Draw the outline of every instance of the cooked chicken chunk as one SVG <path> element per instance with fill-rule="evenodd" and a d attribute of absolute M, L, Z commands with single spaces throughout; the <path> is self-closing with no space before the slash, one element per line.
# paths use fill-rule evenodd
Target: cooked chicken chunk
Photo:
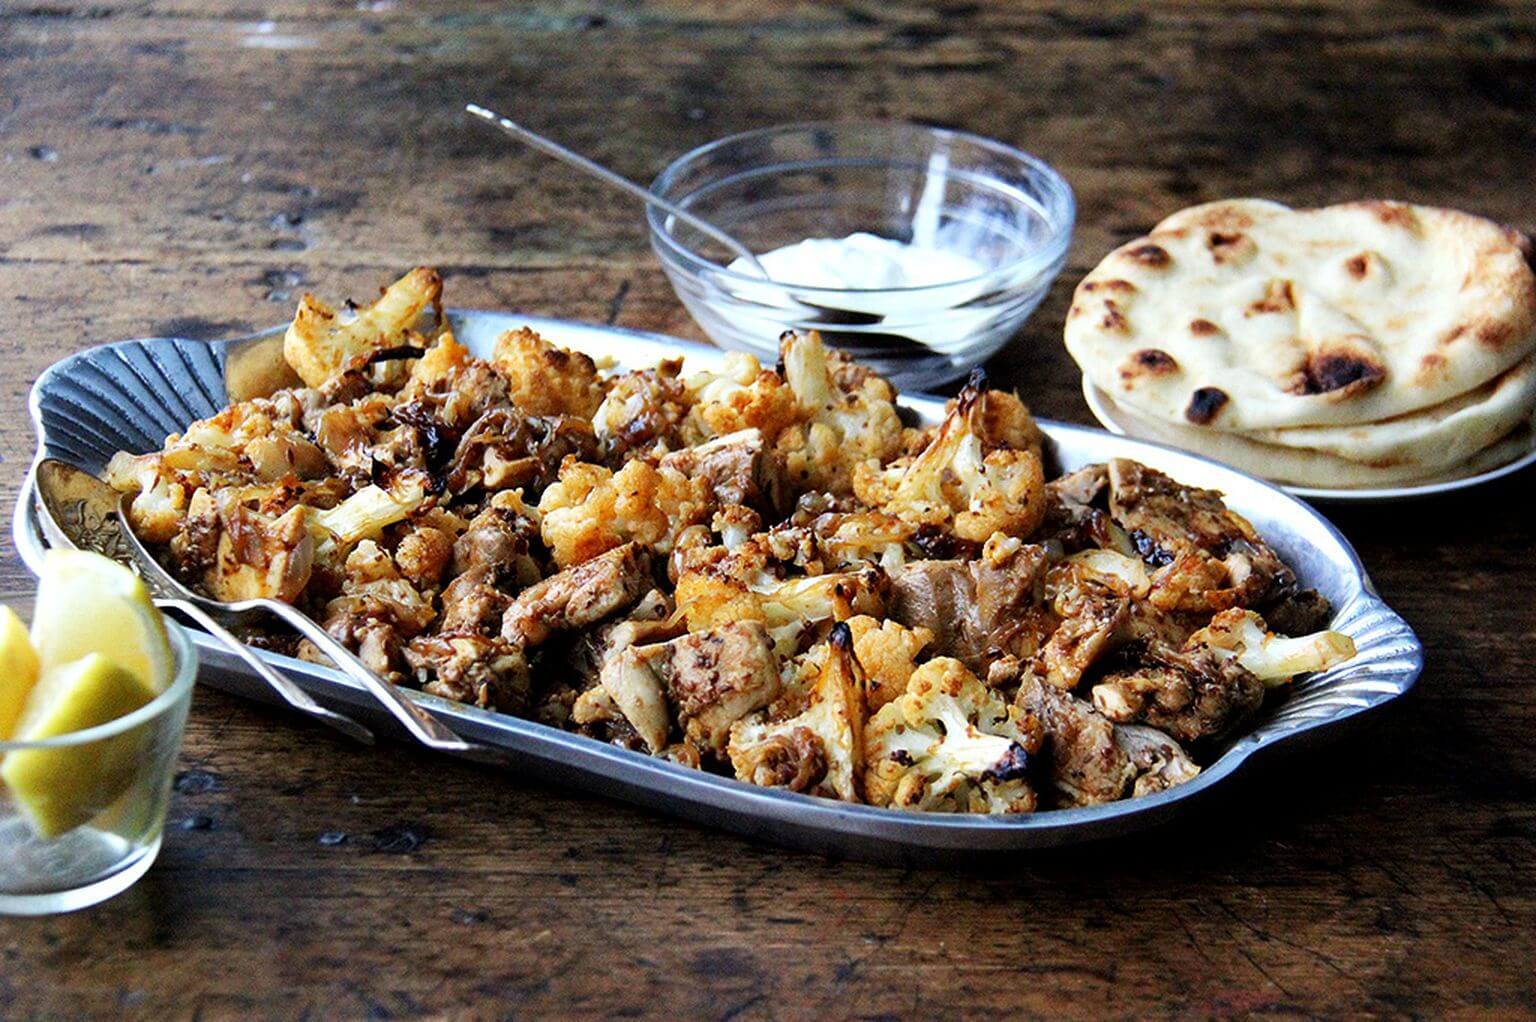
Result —
<path fill-rule="evenodd" d="M 1136 667 L 1110 672 L 1092 688 L 1094 706 L 1109 719 L 1118 723 L 1146 723 L 1185 743 L 1225 734 L 1252 715 L 1263 702 L 1264 684 L 1234 658 L 1222 658 L 1205 649 L 1182 651 L 1155 644 L 1135 657 Z"/>
<path fill-rule="evenodd" d="M 631 605 L 651 587 L 650 555 L 644 548 L 634 544 L 626 544 L 549 577 L 518 594 L 505 613 L 501 635 L 513 644 L 526 648 L 542 644 L 551 634 L 588 626 Z"/>
<path fill-rule="evenodd" d="M 959 659 L 975 672 L 984 673 L 987 660 L 1002 653 L 1031 656 L 1054 623 L 1041 609 L 1044 572 L 1047 560 L 1044 548 L 1026 544 L 999 545 L 990 555 L 973 562 L 945 560 L 911 562 L 893 572 L 889 616 L 907 627 L 928 629 L 933 635 L 934 652 Z"/>
<path fill-rule="evenodd" d="M 726 747 L 732 724 L 773 701 L 780 691 L 779 661 L 767 630 L 756 621 L 722 625 L 709 631 L 691 633 L 657 646 L 633 648 L 633 655 L 642 659 L 659 676 L 685 734 L 700 748 L 720 755 Z"/>
<path fill-rule="evenodd" d="M 1038 719 L 1046 731 L 1052 781 L 1062 804 L 1075 806 L 1092 805 L 1120 799 L 1132 792 L 1140 794 L 1177 784 L 1196 775 L 1200 770 L 1171 738 L 1159 743 L 1150 728 L 1122 728 L 1101 715 L 1089 704 L 1026 673 L 1016 700 L 1019 706 Z"/>
<path fill-rule="evenodd" d="M 1109 463 L 1110 511 L 1116 522 L 1127 531 L 1143 559 L 1157 570 L 1151 601 L 1160 608 L 1171 611 L 1213 611 L 1257 604 L 1294 585 L 1295 577 L 1247 521 L 1224 506 L 1220 493 L 1181 485 L 1164 474 L 1132 461 L 1117 459 Z"/>

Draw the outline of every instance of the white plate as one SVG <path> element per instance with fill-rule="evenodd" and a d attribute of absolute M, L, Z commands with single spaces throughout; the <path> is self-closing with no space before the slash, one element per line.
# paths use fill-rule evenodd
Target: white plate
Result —
<path fill-rule="evenodd" d="M 1323 488 L 1293 485 L 1277 481 L 1272 484 L 1296 496 L 1315 501 L 1347 503 L 1377 503 L 1429 497 L 1465 489 L 1493 481 L 1513 474 L 1536 463 L 1536 429 L 1531 429 L 1528 450 L 1514 459 L 1494 468 L 1461 476 L 1441 476 L 1420 482 L 1378 487 L 1338 488 Z M 1082 380 L 1082 394 L 1092 414 L 1109 431 L 1117 435 L 1134 437 L 1134 433 L 1124 428 L 1114 417 L 1112 400 L 1084 376 Z"/>

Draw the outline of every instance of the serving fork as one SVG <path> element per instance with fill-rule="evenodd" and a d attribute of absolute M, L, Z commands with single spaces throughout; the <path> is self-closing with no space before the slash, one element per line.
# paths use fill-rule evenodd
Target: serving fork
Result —
<path fill-rule="evenodd" d="M 366 665 L 319 624 L 295 606 L 275 599 L 261 598 L 222 602 L 193 592 L 163 568 L 134 532 L 127 511 L 128 495 L 121 495 L 93 475 L 54 458 L 39 462 L 36 472 L 39 518 L 49 543 L 96 551 L 134 569 L 145 582 L 157 606 L 178 611 L 200 625 L 249 665 L 291 706 L 359 740 L 371 743 L 374 737 L 366 727 L 321 705 L 227 630 L 219 621 L 239 621 L 261 613 L 276 616 L 309 640 L 343 672 L 378 700 L 418 741 L 434 749 L 477 758 L 494 758 L 494 750 L 466 741 Z"/>

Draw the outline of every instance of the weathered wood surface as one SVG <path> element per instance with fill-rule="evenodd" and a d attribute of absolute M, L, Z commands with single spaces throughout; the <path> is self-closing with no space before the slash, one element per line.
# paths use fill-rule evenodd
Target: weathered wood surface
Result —
<path fill-rule="evenodd" d="M 1079 193 L 1081 226 L 1068 273 L 1023 337 L 992 368 L 1046 415 L 1087 418 L 1057 336 L 1070 282 L 1113 244 L 1184 203 L 1250 193 L 1304 204 L 1382 195 L 1469 207 L 1529 229 L 1536 132 L 1536 14 L 1528 4 L 1480 2 L 1005 3 L 420 3 L 11 0 L 0 11 L 0 388 L 12 414 L 0 427 L 6 510 L 33 446 L 24 393 L 42 367 L 82 345 L 144 334 L 229 335 L 282 320 L 300 290 L 364 295 L 396 270 L 421 261 L 443 267 L 456 305 L 512 308 L 695 335 L 648 253 L 635 207 L 467 125 L 460 103 L 480 98 L 642 179 L 683 149 L 737 129 L 815 117 L 905 117 L 956 125 L 1027 146 L 1065 170 Z M 0 921 L 0 1017 L 221 1017 L 586 1016 L 793 1018 L 1332 1016 L 1514 1017 L 1536 1013 L 1536 698 L 1531 691 L 1536 599 L 1529 478 L 1470 498 L 1338 516 L 1383 591 L 1425 638 L 1430 666 L 1415 698 L 1369 730 L 1267 767 L 1178 829 L 977 871 L 887 869 L 777 851 L 604 801 L 390 746 L 365 752 L 291 719 L 208 691 L 199 692 L 161 863 L 130 893 L 95 911 L 43 921 Z M 6 545 L 0 594 L 21 595 L 30 581 Z"/>

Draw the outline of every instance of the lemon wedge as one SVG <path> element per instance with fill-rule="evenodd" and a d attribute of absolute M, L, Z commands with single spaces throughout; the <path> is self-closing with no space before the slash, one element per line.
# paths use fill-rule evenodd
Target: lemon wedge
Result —
<path fill-rule="evenodd" d="M 28 697 L 38 680 L 40 671 L 39 660 L 30 642 L 25 625 L 9 607 L 0 606 L 0 740 L 10 738 Z"/>
<path fill-rule="evenodd" d="M 168 688 L 174 676 L 174 658 L 161 615 L 142 580 L 133 571 L 99 554 L 70 550 L 49 550 L 44 560 L 30 635 L 44 673 L 94 652 L 107 652 L 112 660 L 135 675 L 156 693 Z"/>
<path fill-rule="evenodd" d="M 142 725 L 107 739 L 53 748 L 24 748 L 7 753 L 0 762 L 0 778 L 10 791 L 13 802 L 40 836 L 52 838 L 87 822 L 118 799 L 137 775 L 136 762 L 152 733 Z M 13 738 L 19 741 L 38 741 L 94 727 L 125 716 L 153 700 L 157 693 L 144 678 L 97 652 L 45 670 L 28 698 Z"/>

